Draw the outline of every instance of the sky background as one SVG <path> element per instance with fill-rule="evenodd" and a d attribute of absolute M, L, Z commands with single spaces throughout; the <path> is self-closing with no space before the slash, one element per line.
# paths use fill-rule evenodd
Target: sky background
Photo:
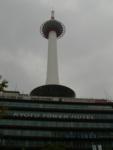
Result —
<path fill-rule="evenodd" d="M 88 98 L 102 98 L 113 99 L 113 0 L 0 0 L 0 73 L 3 77 L 9 81 L 9 85 L 8 90 L 18 90 L 22 93 L 28 93 L 34 88 L 38 86 L 44 85 L 46 80 L 47 54 L 48 41 L 41 36 L 40 31 L 40 25 L 50 18 L 50 12 L 53 8 L 55 11 L 55 15 L 56 19 L 62 22 L 66 27 L 66 33 L 62 38 L 58 40 L 58 51 L 59 69 L 60 83 L 69 87 L 73 89 L 76 93 L 77 97 Z"/>

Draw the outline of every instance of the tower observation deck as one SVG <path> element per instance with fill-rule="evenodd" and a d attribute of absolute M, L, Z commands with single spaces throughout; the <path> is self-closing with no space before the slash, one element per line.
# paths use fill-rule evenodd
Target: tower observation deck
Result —
<path fill-rule="evenodd" d="M 65 31 L 65 26 L 60 22 L 55 19 L 54 15 L 54 11 L 52 9 L 51 13 L 51 17 L 50 20 L 47 21 L 42 24 L 40 28 L 40 33 L 41 31 L 42 36 L 48 40 L 48 53 L 47 70 L 46 85 L 44 85 L 40 87 L 34 89 L 31 93 L 31 95 L 47 96 L 62 97 L 75 97 L 75 94 L 73 90 L 65 86 L 61 85 L 60 86 L 59 78 L 58 65 L 57 48 L 57 39 L 61 38 L 64 35 Z"/>
<path fill-rule="evenodd" d="M 40 31 L 43 37 L 47 38 L 48 40 L 49 36 L 49 33 L 52 31 L 56 32 L 57 39 L 58 38 L 59 38 L 63 36 L 65 32 L 65 26 L 60 22 L 56 20 L 55 21 L 54 12 L 53 10 L 51 13 L 51 19 L 47 21 L 43 24 L 42 25 L 40 29 Z"/>

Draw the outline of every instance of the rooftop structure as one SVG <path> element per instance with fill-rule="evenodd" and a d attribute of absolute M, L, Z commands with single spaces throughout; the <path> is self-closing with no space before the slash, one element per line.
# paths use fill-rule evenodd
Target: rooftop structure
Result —
<path fill-rule="evenodd" d="M 40 87 L 35 88 L 31 93 L 31 95 L 38 96 L 46 96 L 63 97 L 74 97 L 76 96 L 74 91 L 68 87 L 64 86 L 65 85 L 60 85 L 59 79 L 58 66 L 57 48 L 57 39 L 63 36 L 65 32 L 65 26 L 60 22 L 55 19 L 54 15 L 54 11 L 52 11 L 50 20 L 49 20 L 42 24 L 40 29 L 41 33 L 44 38 L 48 39 L 48 55 L 47 70 L 47 74 L 46 85 L 44 85 Z"/>

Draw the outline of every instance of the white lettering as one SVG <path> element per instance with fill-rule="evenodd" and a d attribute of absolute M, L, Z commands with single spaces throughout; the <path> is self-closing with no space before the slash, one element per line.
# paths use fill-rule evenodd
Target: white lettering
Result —
<path fill-rule="evenodd" d="M 29 118 L 27 117 L 36 118 L 41 118 L 39 117 L 46 118 L 57 118 L 62 119 L 62 118 L 67 119 L 71 118 L 69 119 L 94 119 L 94 116 L 89 114 L 90 115 L 86 114 L 88 115 L 82 114 L 84 115 L 80 114 L 53 114 L 55 113 L 51 114 L 53 113 L 42 114 L 38 113 L 40 114 L 30 113 L 20 113 L 14 112 L 13 115 L 15 117 L 22 117 Z"/>

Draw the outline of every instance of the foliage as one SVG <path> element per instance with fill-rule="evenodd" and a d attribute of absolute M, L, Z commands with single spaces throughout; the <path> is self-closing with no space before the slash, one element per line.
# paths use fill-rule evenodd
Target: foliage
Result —
<path fill-rule="evenodd" d="M 6 88 L 8 87 L 8 81 L 4 79 L 2 80 L 1 81 L 2 77 L 0 74 L 0 81 L 1 79 L 0 84 L 0 91 L 2 91 L 2 93 L 5 89 Z"/>

